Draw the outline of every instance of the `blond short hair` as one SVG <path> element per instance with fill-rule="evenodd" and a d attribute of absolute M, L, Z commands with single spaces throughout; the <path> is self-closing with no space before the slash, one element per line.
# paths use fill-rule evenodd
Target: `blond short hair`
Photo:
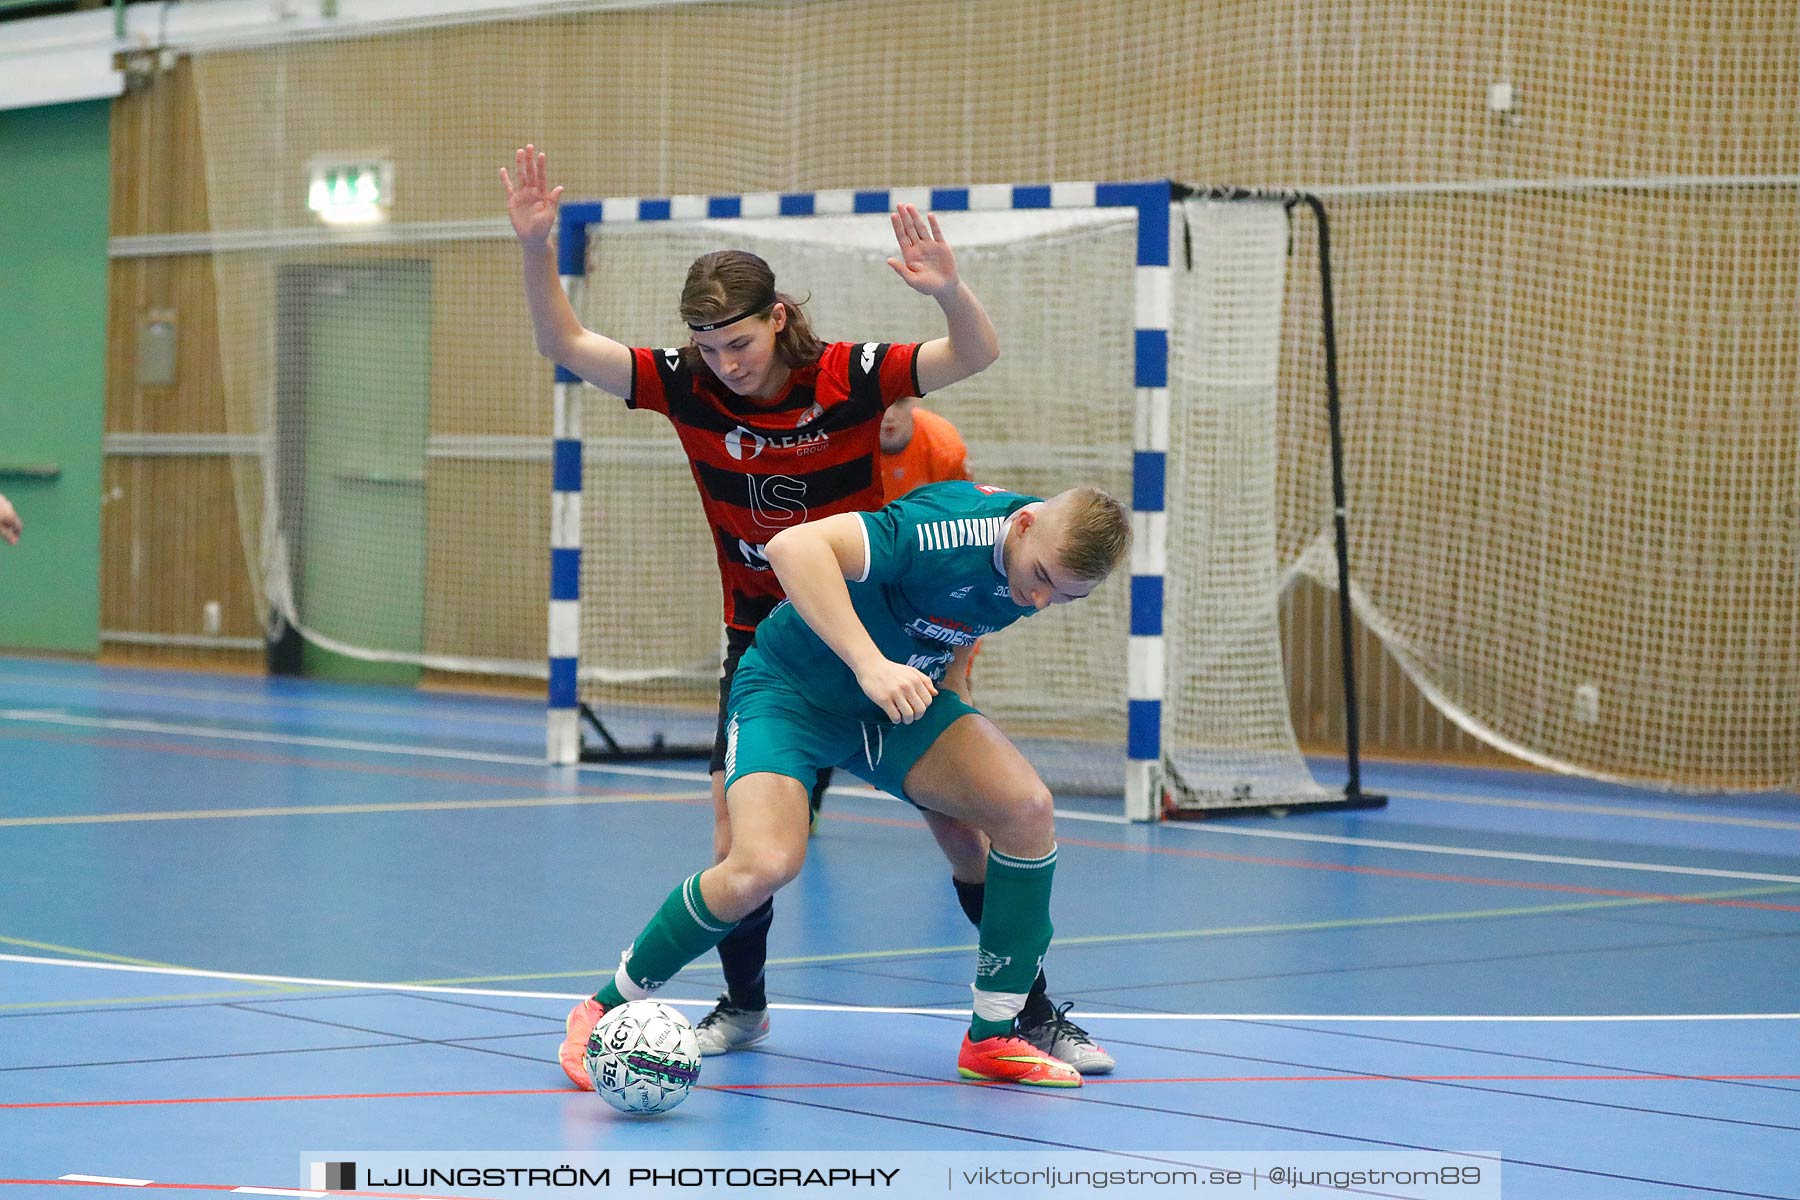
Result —
<path fill-rule="evenodd" d="M 1099 488 L 1084 486 L 1062 493 L 1057 499 L 1063 512 L 1063 536 L 1059 558 L 1061 567 L 1081 580 L 1101 581 L 1112 573 L 1126 557 L 1131 541 L 1130 513 L 1120 501 Z"/>

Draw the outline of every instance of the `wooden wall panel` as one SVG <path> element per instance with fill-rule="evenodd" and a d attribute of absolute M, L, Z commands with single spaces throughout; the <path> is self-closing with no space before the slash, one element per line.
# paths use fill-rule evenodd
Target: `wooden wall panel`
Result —
<path fill-rule="evenodd" d="M 1468 734 L 1438 711 L 1409 679 L 1396 660 L 1358 618 L 1352 621 L 1362 753 L 1369 758 L 1424 758 L 1515 765 L 1517 761 Z M 1336 592 L 1302 576 L 1289 591 L 1282 603 L 1281 622 L 1291 717 L 1297 736 L 1308 753 L 1340 754 L 1345 742 L 1345 714 Z"/>
<path fill-rule="evenodd" d="M 303 165 L 312 154 L 383 152 L 396 164 L 395 221 L 498 219 L 502 211 L 495 171 L 526 138 L 547 146 L 571 197 L 893 184 L 1148 177 L 1285 186 L 1641 174 L 1791 172 L 1800 157 L 1800 109 L 1792 104 L 1800 7 L 1771 0 L 1730 0 L 1680 11 L 1617 0 L 1521 0 L 1504 11 L 1474 0 L 1338 7 L 1309 0 L 1100 0 L 1080 5 L 929 0 L 899 16 L 876 0 L 772 2 L 580 14 L 239 53 L 208 63 L 216 178 L 232 180 L 209 215 L 194 73 L 185 64 L 122 97 L 115 111 L 115 233 L 306 227 Z M 1484 520 L 1522 487 L 1501 465 L 1534 460 L 1576 479 L 1584 452 L 1624 428 L 1646 431 L 1612 446 L 1630 510 L 1609 521 L 1539 505 L 1558 587 L 1618 626 L 1612 642 L 1584 627 L 1553 647 L 1571 671 L 1617 670 L 1608 694 L 1655 696 L 1632 638 L 1699 639 L 1707 658 L 1742 667 L 1755 710 L 1691 714 L 1609 710 L 1599 759 L 1643 763 L 1632 723 L 1694 760 L 1688 734 L 1770 740 L 1794 711 L 1770 677 L 1785 629 L 1753 630 L 1738 614 L 1764 610 L 1791 624 L 1791 573 L 1762 593 L 1738 581 L 1766 580 L 1768 514 L 1740 480 L 1767 474 L 1781 437 L 1750 439 L 1690 475 L 1744 561 L 1713 545 L 1686 547 L 1668 513 L 1638 500 L 1669 492 L 1666 447 L 1761 420 L 1778 435 L 1793 392 L 1794 214 L 1790 189 L 1759 210 L 1701 195 L 1677 238 L 1608 194 L 1593 198 L 1420 198 L 1343 213 L 1339 257 L 1354 520 L 1393 505 L 1387 559 L 1362 557 L 1380 538 L 1358 537 L 1359 578 L 1429 549 L 1454 561 L 1463 531 L 1441 511 Z M 108 430 L 223 432 L 210 261 L 199 257 L 114 263 Z M 513 248 L 502 242 L 434 253 L 433 433 L 542 434 L 544 369 L 525 340 Z M 232 490 L 190 462 L 134 463 L 107 515 L 108 612 L 121 623 L 187 620 L 194 596 L 224 594 L 243 561 L 235 514 L 209 508 Z M 1367 632 L 1358 632 L 1369 752 L 1473 753 L 1474 741 L 1433 711 Z M 1333 607 L 1303 582 L 1285 612 L 1296 726 L 1309 743 L 1335 738 Z M 1281 444 L 1296 477 L 1283 501 L 1284 549 L 1306 543 L 1328 504 L 1317 463 L 1322 433 L 1310 362 L 1289 368 Z M 1450 572 L 1423 572 L 1380 601 L 1396 621 L 1427 607 L 1496 659 L 1506 641 Z M 1612 373 L 1561 429 L 1484 430 L 1505 371 L 1526 403 L 1587 370 Z M 182 330 L 181 384 L 155 393 L 130 385 L 137 323 L 152 309 L 176 311 Z M 1722 582 L 1704 612 L 1648 597 L 1637 620 L 1617 598 L 1632 581 L 1631 539 L 1676 578 L 1702 571 Z M 439 490 L 469 467 L 433 467 L 431 561 L 442 571 L 480 505 Z M 188 574 L 156 600 L 111 578 L 125 550 Z M 935 62 L 926 78 L 908 69 L 901 31 L 931 30 Z M 1520 88 L 1513 118 L 1487 111 L 1485 87 L 1506 78 Z M 494 64 L 541 61 L 547 47 L 561 64 L 557 84 Z M 294 98 L 277 126 L 258 102 L 274 81 Z M 1516 594 L 1550 555 L 1515 553 Z M 1453 671 L 1460 684 L 1496 668 L 1476 654 Z M 155 498 L 196 509 L 157 525 Z M 1742 236 L 1719 238 L 1712 215 L 1732 212 Z M 510 511 L 538 531 L 540 496 Z M 1442 463 L 1455 479 L 1429 477 L 1419 462 Z M 1297 244 L 1292 280 L 1309 282 Z"/>
<path fill-rule="evenodd" d="M 224 637 L 261 637 L 262 621 L 255 607 L 237 510 L 237 482 L 230 459 L 222 456 L 111 455 L 104 466 L 101 573 L 103 630 L 194 636 L 204 634 L 202 612 L 208 600 L 220 603 Z M 226 434 L 212 259 L 203 253 L 113 260 L 109 270 L 106 430 L 107 434 Z M 204 231 L 207 227 L 203 148 L 191 68 L 186 64 L 136 84 L 114 103 L 112 234 L 118 236 Z M 242 670 L 260 666 L 261 652 L 220 649 L 152 647 L 112 642 L 103 644 L 103 655 L 111 660 L 214 664 Z M 177 360 L 173 386 L 140 387 L 137 377 L 138 340 L 143 323 L 153 316 L 175 321 Z"/>

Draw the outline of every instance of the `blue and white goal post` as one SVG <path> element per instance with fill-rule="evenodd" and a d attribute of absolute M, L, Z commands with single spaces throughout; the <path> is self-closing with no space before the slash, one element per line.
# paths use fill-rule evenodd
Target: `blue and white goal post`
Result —
<path fill-rule="evenodd" d="M 904 202 L 935 212 L 1114 208 L 1136 213 L 1135 328 L 1131 371 L 1136 400 L 1132 498 L 1134 539 L 1131 562 L 1126 791 L 1128 817 L 1152 820 L 1160 809 L 1161 713 L 1163 670 L 1163 576 L 1165 565 L 1164 475 L 1168 428 L 1168 360 L 1172 185 L 1168 180 L 830 191 L 621 199 L 564 203 L 560 215 L 558 257 L 565 288 L 574 288 L 585 276 L 590 228 L 612 223 L 881 214 Z M 571 764 L 580 758 L 579 676 L 583 481 L 579 394 L 581 379 L 559 365 L 553 378 L 554 452 L 549 630 L 548 756 L 552 763 Z"/>
<path fill-rule="evenodd" d="M 992 269 L 979 288 L 1013 361 L 958 388 L 1000 388 L 1003 394 L 947 392 L 943 404 L 986 430 L 970 449 L 983 477 L 1036 492 L 1086 481 L 1131 493 L 1133 538 L 1128 586 L 1002 639 L 981 667 L 978 696 L 1056 791 L 1121 794 L 1128 819 L 1380 803 L 1359 791 L 1336 365 L 1325 210 L 1314 197 L 1145 182 L 858 190 L 602 200 L 563 205 L 558 269 L 577 312 L 592 303 L 595 329 L 634 319 L 659 332 L 674 321 L 672 285 L 696 253 L 742 243 L 782 256 L 806 245 L 805 271 L 829 280 L 836 318 L 864 334 L 904 320 L 888 281 L 877 286 L 887 214 L 904 202 L 938 214 L 967 213 L 964 232 L 982 235 Z M 717 594 L 711 592 L 712 559 L 678 508 L 692 484 L 664 429 L 608 407 L 588 411 L 590 452 L 606 474 L 586 481 L 590 507 L 601 485 L 613 512 L 584 524 L 582 381 L 558 367 L 555 380 L 547 754 L 554 764 L 643 756 L 620 746 L 582 701 L 584 690 L 684 680 L 691 710 L 716 670 Z M 1314 220 L 1325 375 L 1292 402 L 1329 404 L 1350 784 L 1337 794 L 1312 779 L 1289 714 L 1278 614 L 1285 570 L 1277 554 L 1278 415 L 1287 278 L 1301 206 Z M 583 555 L 605 545 L 607 559 L 637 561 L 629 588 L 643 603 L 595 612 L 582 630 Z M 581 735 L 584 711 L 611 749 L 586 752 Z M 589 261 L 603 258 L 606 285 L 588 288 Z M 641 569 L 649 546 L 664 556 L 656 572 Z M 636 699 L 611 700 L 628 719 Z"/>

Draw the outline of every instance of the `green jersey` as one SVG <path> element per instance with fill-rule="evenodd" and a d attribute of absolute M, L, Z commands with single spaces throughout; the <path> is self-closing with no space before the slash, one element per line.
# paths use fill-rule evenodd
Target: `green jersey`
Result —
<path fill-rule="evenodd" d="M 922 486 L 878 511 L 859 513 L 866 539 L 865 575 L 847 582 L 856 613 L 881 652 L 892 661 L 906 663 L 940 683 L 955 651 L 1036 611 L 1014 601 L 1002 566 L 1000 549 L 1012 514 L 1038 499 L 986 485 L 951 481 Z M 756 654 L 820 709 L 874 722 L 888 719 L 863 693 L 852 671 L 785 600 L 758 626 L 749 655 Z"/>

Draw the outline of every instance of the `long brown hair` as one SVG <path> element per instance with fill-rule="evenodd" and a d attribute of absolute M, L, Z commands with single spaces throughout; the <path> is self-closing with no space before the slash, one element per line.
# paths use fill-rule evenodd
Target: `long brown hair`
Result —
<path fill-rule="evenodd" d="M 758 300 L 773 297 L 753 314 L 764 321 L 772 320 L 773 305 L 780 302 L 786 308 L 787 322 L 776 335 L 776 354 L 791 370 L 817 361 L 825 346 L 812 330 L 801 301 L 775 289 L 775 275 L 765 260 L 745 250 L 725 250 L 702 255 L 690 266 L 678 308 L 685 323 L 702 324 L 742 313 Z M 690 369 L 712 375 L 691 342 L 680 350 Z"/>

